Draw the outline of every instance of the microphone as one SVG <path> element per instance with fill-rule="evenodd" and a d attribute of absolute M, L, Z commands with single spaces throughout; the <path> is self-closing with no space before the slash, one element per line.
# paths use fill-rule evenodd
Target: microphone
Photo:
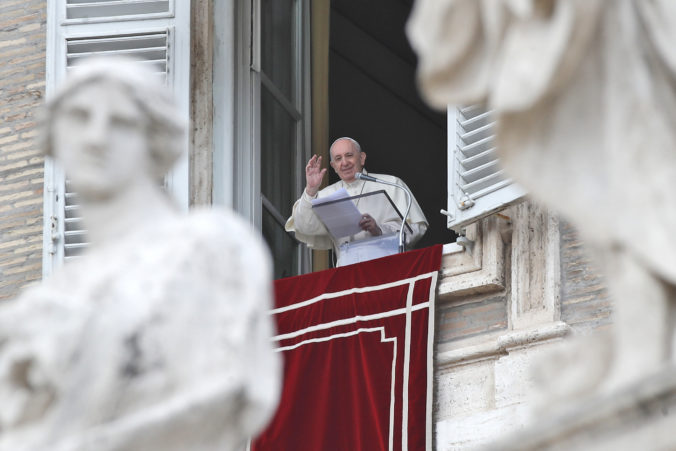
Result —
<path fill-rule="evenodd" d="M 402 189 L 405 193 L 407 197 L 407 207 L 404 215 L 402 224 L 400 228 L 399 237 L 399 251 L 400 253 L 405 251 L 405 243 L 403 237 L 404 227 L 411 207 L 412 201 L 412 194 L 408 188 L 402 185 L 395 183 L 379 179 L 363 173 L 357 172 L 354 177 L 357 179 L 379 183 L 393 186 L 397 188 Z"/>
<path fill-rule="evenodd" d="M 374 177 L 359 172 L 355 174 L 355 178 L 358 179 L 379 183 L 387 183 L 383 181 Z"/>

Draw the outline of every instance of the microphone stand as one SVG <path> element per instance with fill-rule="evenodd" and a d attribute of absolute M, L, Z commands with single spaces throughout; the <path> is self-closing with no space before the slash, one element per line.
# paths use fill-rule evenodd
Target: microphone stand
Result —
<path fill-rule="evenodd" d="M 404 215 L 402 224 L 400 228 L 399 235 L 399 253 L 405 252 L 405 242 L 403 238 L 404 234 L 404 229 L 406 222 L 407 218 L 409 214 L 412 202 L 412 194 L 408 188 L 402 185 L 396 183 L 390 182 L 383 180 L 361 173 L 356 173 L 355 178 L 367 181 L 384 184 L 396 187 L 403 190 L 407 197 L 407 207 Z"/>

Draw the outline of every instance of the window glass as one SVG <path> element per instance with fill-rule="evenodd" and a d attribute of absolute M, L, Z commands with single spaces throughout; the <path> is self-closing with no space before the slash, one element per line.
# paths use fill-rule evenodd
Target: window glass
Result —
<path fill-rule="evenodd" d="M 295 36 L 294 32 L 296 11 L 295 0 L 261 0 L 261 68 L 264 73 L 291 103 L 295 103 L 294 81 L 297 75 L 296 65 L 297 59 Z"/>
<path fill-rule="evenodd" d="M 291 214 L 293 204 L 300 194 L 301 174 L 299 169 L 302 165 L 299 160 L 302 150 L 302 135 L 300 131 L 305 121 L 301 92 L 296 92 L 299 87 L 310 80 L 303 80 L 301 50 L 299 37 L 302 33 L 300 15 L 301 0 L 260 0 L 260 54 L 261 58 L 260 91 L 260 188 L 263 234 L 273 254 L 276 278 L 299 274 L 301 253 L 300 246 L 293 237 L 284 230 L 284 223 Z"/>
<path fill-rule="evenodd" d="M 275 99 L 266 88 L 262 86 L 261 91 L 261 187 L 262 193 L 274 206 L 283 217 L 290 217 L 292 205 L 296 198 L 297 157 L 296 142 L 296 122 L 289 114 Z"/>
<path fill-rule="evenodd" d="M 273 257 L 274 269 L 274 278 L 277 279 L 292 276 L 298 274 L 298 260 L 299 256 L 297 243 L 268 210 L 264 206 L 262 216 L 262 229 L 263 235 L 268 244 Z"/>

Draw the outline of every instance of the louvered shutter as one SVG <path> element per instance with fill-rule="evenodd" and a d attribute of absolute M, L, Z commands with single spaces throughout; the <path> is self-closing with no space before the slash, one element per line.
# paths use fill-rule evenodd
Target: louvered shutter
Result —
<path fill-rule="evenodd" d="M 75 19 L 93 19 L 108 20 L 113 17 L 120 18 L 135 16 L 147 17 L 154 14 L 166 14 L 170 12 L 170 0 L 66 0 L 66 19 L 70 20 Z"/>
<path fill-rule="evenodd" d="M 67 39 L 66 44 L 67 49 L 66 60 L 68 70 L 83 58 L 94 56 L 128 56 L 139 60 L 144 64 L 150 66 L 152 71 L 158 75 L 158 81 L 163 84 L 167 83 L 168 68 L 169 36 L 168 30 L 158 32 L 124 35 L 116 35 L 107 37 L 85 38 L 75 38 Z"/>
<path fill-rule="evenodd" d="M 48 5 L 48 39 L 47 90 L 49 95 L 65 77 L 72 66 L 84 57 L 123 55 L 133 57 L 150 66 L 158 79 L 158 83 L 170 85 L 182 111 L 188 119 L 188 87 L 190 60 L 189 51 L 189 2 L 165 0 L 52 0 Z M 45 257 L 43 261 L 44 274 L 63 261 L 77 256 L 88 244 L 76 195 L 60 170 L 48 162 L 45 169 Z M 187 209 L 187 159 L 167 178 L 170 189 L 178 198 L 179 203 Z"/>
<path fill-rule="evenodd" d="M 464 107 L 448 107 L 448 163 L 449 167 L 448 182 L 448 227 L 458 232 L 465 226 L 521 199 L 526 194 L 525 190 L 509 179 L 500 167 L 495 150 L 494 129 L 495 125 L 490 112 L 478 105 Z"/>

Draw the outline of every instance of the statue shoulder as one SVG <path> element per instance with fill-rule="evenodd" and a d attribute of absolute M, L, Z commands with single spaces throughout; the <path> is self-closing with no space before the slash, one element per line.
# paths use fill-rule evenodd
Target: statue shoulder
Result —
<path fill-rule="evenodd" d="M 253 226 L 235 213 L 224 208 L 211 208 L 209 209 L 198 209 L 186 216 L 180 229 L 182 233 L 190 244 L 188 251 L 192 253 L 194 258 L 201 259 L 208 259 L 218 257 L 218 260 L 224 259 L 229 262 L 228 266 L 237 265 L 244 265 L 262 268 L 270 265 L 270 256 L 261 234 Z"/>

